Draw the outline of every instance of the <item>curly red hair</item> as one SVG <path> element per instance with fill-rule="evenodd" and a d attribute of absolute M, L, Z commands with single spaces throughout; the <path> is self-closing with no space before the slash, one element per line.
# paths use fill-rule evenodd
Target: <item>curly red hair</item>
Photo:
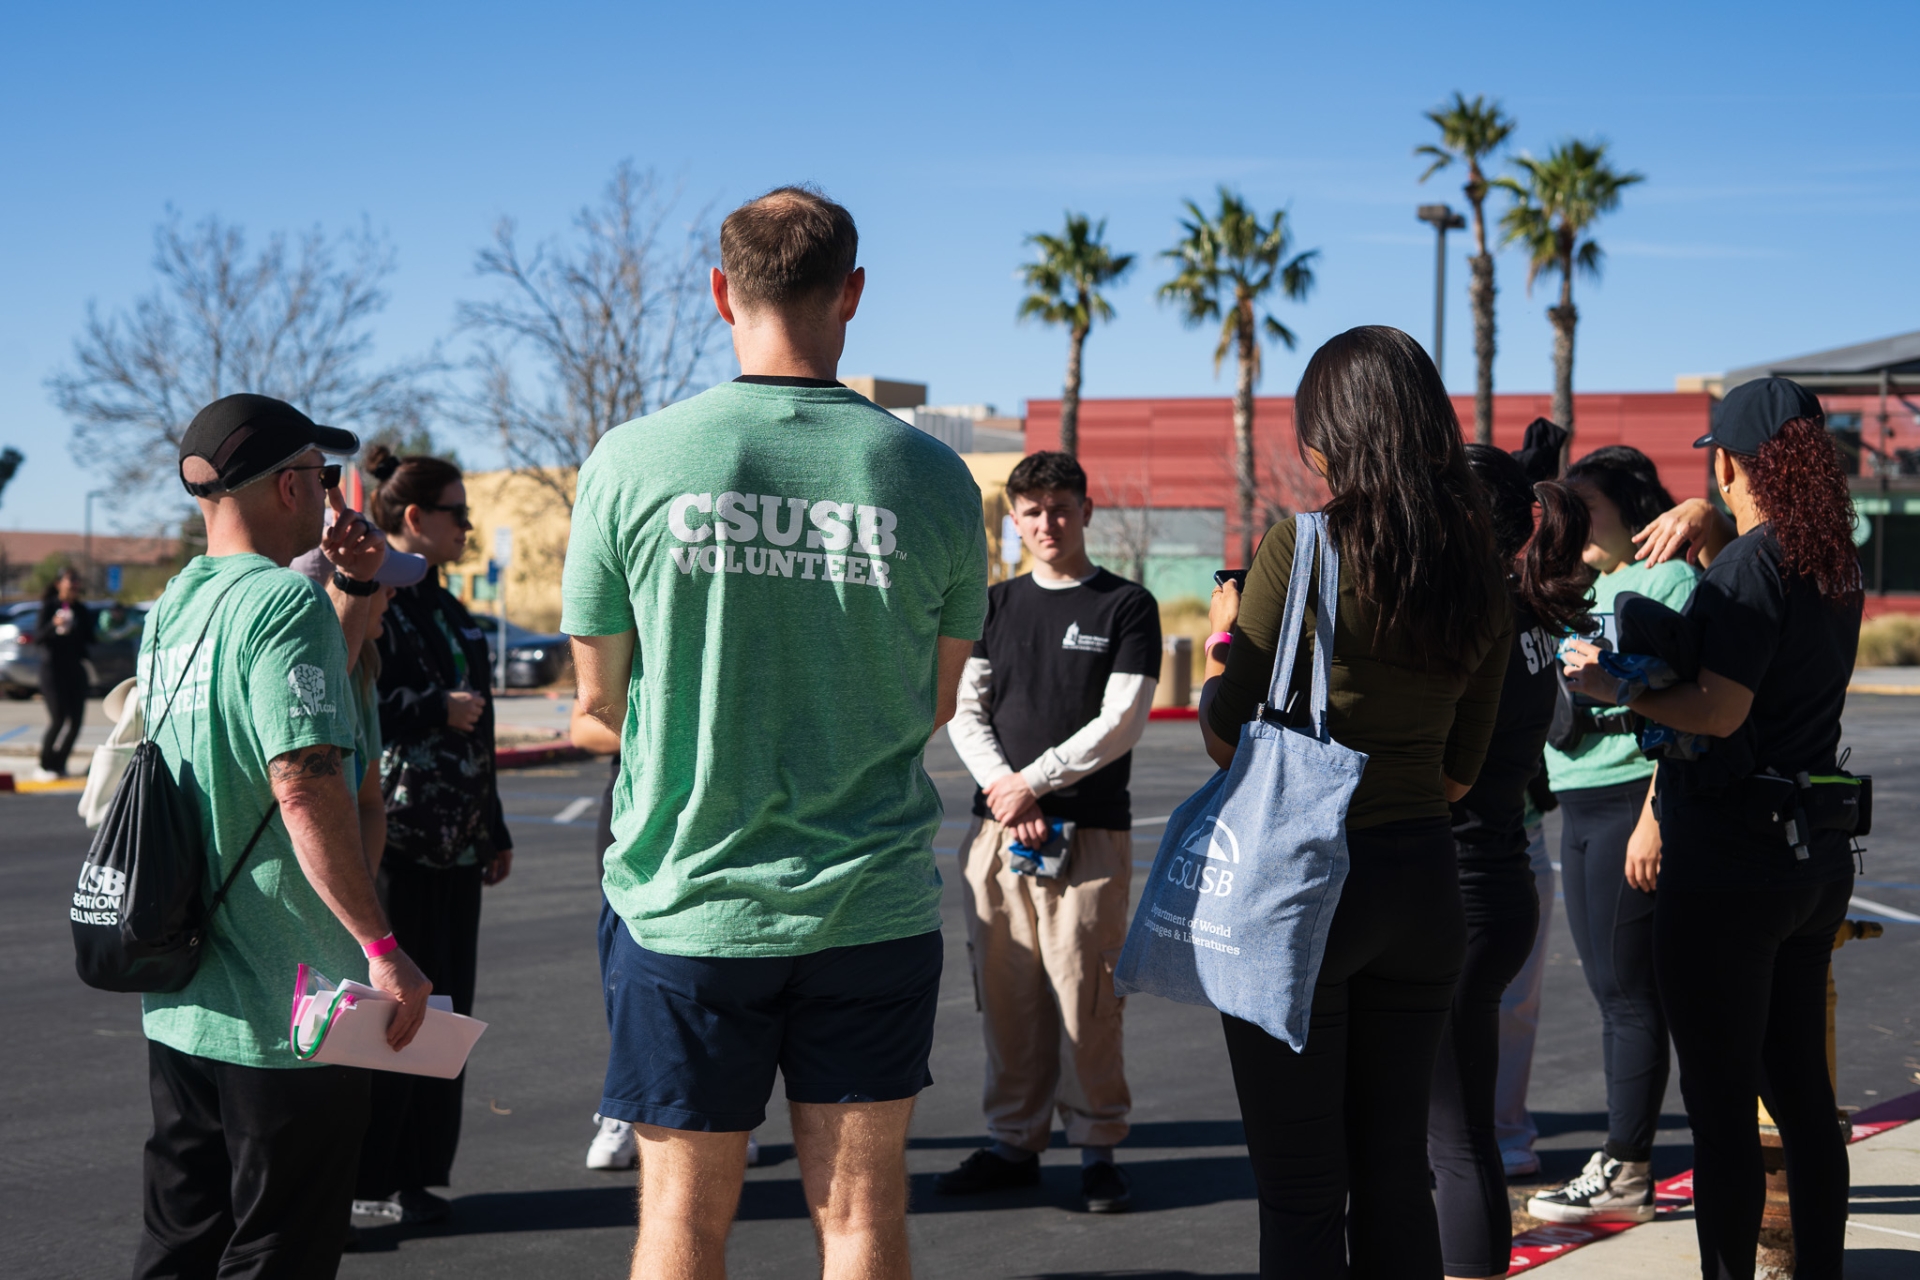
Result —
<path fill-rule="evenodd" d="M 1855 512 L 1845 478 L 1839 467 L 1833 442 L 1820 420 L 1800 418 L 1787 422 L 1772 439 L 1762 445 L 1757 456 L 1740 458 L 1756 502 L 1783 551 L 1781 571 L 1811 578 L 1824 599 L 1837 603 L 1862 595 L 1863 577 L 1853 535 Z"/>

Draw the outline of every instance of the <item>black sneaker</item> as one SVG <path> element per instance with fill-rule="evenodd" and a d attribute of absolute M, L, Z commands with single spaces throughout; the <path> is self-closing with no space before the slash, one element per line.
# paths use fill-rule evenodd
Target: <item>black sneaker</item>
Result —
<path fill-rule="evenodd" d="M 1091 1213 L 1117 1213 L 1129 1211 L 1131 1199 L 1130 1181 L 1125 1173 L 1110 1161 L 1099 1161 L 1082 1169 L 1081 1183 L 1087 1211 Z"/>
<path fill-rule="evenodd" d="M 1019 1161 L 1006 1160 L 988 1149 L 981 1149 L 972 1154 L 956 1169 L 940 1176 L 935 1183 L 939 1194 L 962 1195 L 1036 1186 L 1040 1184 L 1040 1163 L 1037 1156 Z"/>
<path fill-rule="evenodd" d="M 422 1188 L 398 1191 L 389 1201 L 399 1209 L 398 1219 L 401 1223 L 414 1224 L 441 1222 L 450 1216 L 451 1202 Z"/>

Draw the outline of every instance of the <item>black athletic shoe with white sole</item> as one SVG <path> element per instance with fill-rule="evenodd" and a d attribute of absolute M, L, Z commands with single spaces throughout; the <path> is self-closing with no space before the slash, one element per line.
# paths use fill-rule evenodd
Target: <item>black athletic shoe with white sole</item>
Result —
<path fill-rule="evenodd" d="M 940 1194 L 963 1195 L 1037 1186 L 1040 1182 L 1040 1163 L 1037 1156 L 1020 1161 L 1009 1161 L 986 1149 L 980 1149 L 967 1158 L 958 1168 L 940 1176 L 936 1183 L 936 1189 Z"/>
<path fill-rule="evenodd" d="M 1648 1162 L 1624 1162 L 1606 1157 L 1604 1152 L 1595 1152 L 1579 1177 L 1562 1187 L 1538 1193 L 1528 1202 L 1527 1212 L 1540 1220 L 1558 1223 L 1617 1222 L 1642 1223 L 1652 1220 L 1655 1214 L 1654 1191 Z"/>
<path fill-rule="evenodd" d="M 1130 1181 L 1126 1174 L 1111 1162 L 1099 1161 L 1082 1169 L 1082 1191 L 1088 1213 L 1114 1213 L 1125 1212 L 1130 1208 L 1131 1196 Z"/>

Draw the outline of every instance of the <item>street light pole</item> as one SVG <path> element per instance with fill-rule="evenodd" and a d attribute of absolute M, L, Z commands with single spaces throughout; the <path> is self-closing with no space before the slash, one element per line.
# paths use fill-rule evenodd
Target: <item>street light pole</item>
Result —
<path fill-rule="evenodd" d="M 92 543 L 92 511 L 95 498 L 108 496 L 108 490 L 96 490 L 85 493 L 85 524 L 83 557 L 86 565 L 88 590 L 95 590 L 97 576 Z"/>
<path fill-rule="evenodd" d="M 1437 370 L 1441 372 L 1444 382 L 1444 332 L 1445 310 L 1446 241 L 1447 231 L 1463 229 L 1467 225 L 1464 216 L 1454 211 L 1447 204 L 1428 204 L 1417 207 L 1417 218 L 1434 226 L 1436 233 L 1435 308 L 1435 328 L 1431 354 Z"/>

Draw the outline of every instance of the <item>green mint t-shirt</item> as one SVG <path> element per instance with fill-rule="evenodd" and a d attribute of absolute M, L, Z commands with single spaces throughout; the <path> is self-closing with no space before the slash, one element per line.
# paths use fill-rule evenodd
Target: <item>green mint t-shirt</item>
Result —
<path fill-rule="evenodd" d="M 728 383 L 606 434 L 580 473 L 564 576 L 562 631 L 583 637 L 637 632 L 603 887 L 641 946 L 688 956 L 789 956 L 916 935 L 938 929 L 940 882 L 931 847 L 943 810 L 922 758 L 934 725 L 938 637 L 978 640 L 986 611 L 986 557 L 980 491 L 953 451 L 848 389 Z"/>
<path fill-rule="evenodd" d="M 1555 792 L 1616 785 L 1652 777 L 1655 765 L 1642 754 L 1635 734 L 1589 735 L 1571 751 L 1563 752 L 1548 745 L 1545 752 L 1550 785 Z M 1613 602 L 1622 591 L 1639 593 L 1679 611 L 1685 609 L 1699 575 L 1685 560 L 1673 559 L 1654 566 L 1638 560 L 1594 579 L 1595 603 L 1591 612 L 1606 639 L 1617 642 Z M 1602 711 L 1602 715 L 1622 715 L 1622 711 Z"/>
<path fill-rule="evenodd" d="M 145 631 L 138 667 L 143 712 L 172 776 L 197 808 L 208 859 L 205 899 L 210 903 L 274 800 L 268 776 L 268 762 L 290 751 L 327 743 L 352 752 L 357 743 L 343 636 L 331 603 L 310 580 L 255 554 L 195 558 L 168 584 Z M 198 970 L 185 989 L 142 997 L 147 1038 L 188 1054 L 251 1067 L 302 1067 L 288 1045 L 289 1019 L 298 964 L 309 963 L 332 979 L 367 980 L 361 949 L 312 888 L 297 860 L 278 812 L 268 823 L 219 910 L 210 917 Z M 224 597 L 189 671 L 187 662 L 221 591 L 246 574 Z M 177 684 L 171 714 L 161 723 Z"/>

